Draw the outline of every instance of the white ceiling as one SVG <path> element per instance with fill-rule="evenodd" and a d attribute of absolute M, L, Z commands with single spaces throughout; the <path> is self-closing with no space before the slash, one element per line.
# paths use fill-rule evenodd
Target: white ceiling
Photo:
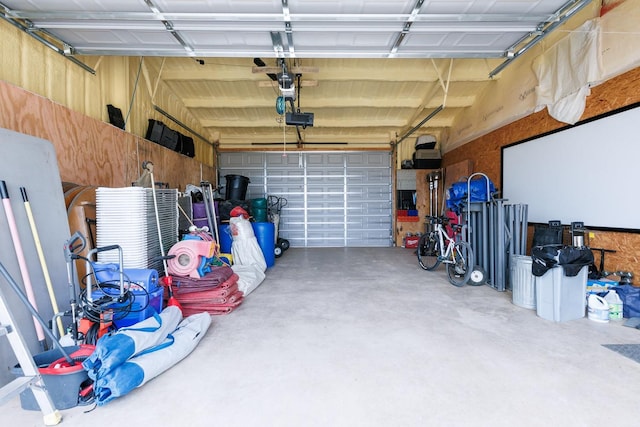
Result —
<path fill-rule="evenodd" d="M 92 55 L 144 56 L 146 65 L 179 98 L 207 132 L 223 148 L 284 141 L 311 143 L 339 142 L 354 145 L 385 145 L 412 132 L 442 135 L 462 109 L 469 107 L 502 69 L 591 1 L 583 0 L 275 0 L 4 0 L 4 19 L 49 42 L 51 47 L 70 57 Z M 314 127 L 281 126 L 275 103 L 281 92 L 266 72 L 283 71 L 277 60 L 282 57 L 287 70 L 301 86 L 296 89 L 296 100 L 288 107 L 315 113 Z M 268 68 L 255 68 L 254 58 L 261 58 Z M 446 108 L 435 115 L 435 111 L 446 100 Z M 170 114 L 171 106 L 159 106 Z M 427 122 L 416 128 L 428 116 Z"/>

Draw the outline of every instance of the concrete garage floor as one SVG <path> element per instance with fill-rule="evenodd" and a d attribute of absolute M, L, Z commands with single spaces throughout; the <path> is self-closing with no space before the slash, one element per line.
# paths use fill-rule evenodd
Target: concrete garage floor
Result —
<path fill-rule="evenodd" d="M 324 426 L 592 426 L 597 425 L 638 426 L 640 364 L 608 349 L 601 344 L 640 344 L 640 331 L 615 323 L 601 324 L 586 318 L 559 323 L 537 317 L 536 312 L 511 304 L 511 292 L 500 293 L 487 286 L 457 288 L 449 284 L 442 266 L 435 272 L 421 271 L 412 250 L 400 248 L 291 249 L 268 271 L 267 278 L 231 315 L 214 317 L 211 328 L 192 354 L 173 368 L 133 392 L 101 407 L 78 407 L 63 411 L 63 426 Z M 0 408 L 0 426 L 42 426 L 41 413 L 21 410 L 18 397 Z"/>

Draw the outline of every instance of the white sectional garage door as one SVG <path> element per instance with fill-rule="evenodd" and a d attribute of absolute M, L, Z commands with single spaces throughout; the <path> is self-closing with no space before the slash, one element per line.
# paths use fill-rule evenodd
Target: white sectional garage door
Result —
<path fill-rule="evenodd" d="M 225 175 L 242 175 L 250 178 L 246 199 L 265 197 L 271 195 L 285 198 L 288 204 L 282 209 L 279 236 L 289 240 L 292 247 L 359 247 L 366 246 L 387 247 L 392 245 L 392 187 L 390 153 L 375 151 L 341 152 L 293 152 L 283 156 L 283 152 L 237 152 L 221 153 L 219 157 L 220 185 L 226 185 Z"/>

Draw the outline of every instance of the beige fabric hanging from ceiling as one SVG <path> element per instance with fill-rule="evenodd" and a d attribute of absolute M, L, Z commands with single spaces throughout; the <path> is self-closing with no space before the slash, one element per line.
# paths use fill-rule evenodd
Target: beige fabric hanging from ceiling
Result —
<path fill-rule="evenodd" d="M 601 79 L 602 71 L 600 60 L 600 33 L 599 20 L 595 19 L 586 22 L 579 28 L 571 33 L 535 59 L 532 66 L 538 80 L 538 86 L 536 86 L 537 104 L 536 111 L 547 107 L 549 114 L 557 120 L 571 124 L 576 123 L 583 114 L 586 103 L 586 98 L 590 93 L 590 85 L 597 82 Z"/>

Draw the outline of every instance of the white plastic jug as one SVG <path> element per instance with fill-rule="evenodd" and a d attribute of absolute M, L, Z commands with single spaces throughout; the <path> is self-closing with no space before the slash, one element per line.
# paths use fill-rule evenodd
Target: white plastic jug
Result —
<path fill-rule="evenodd" d="M 607 301 L 603 298 L 594 294 L 590 294 L 588 298 L 588 318 L 593 321 L 605 323 L 609 322 L 609 305 Z"/>
<path fill-rule="evenodd" d="M 615 290 L 610 290 L 605 296 L 604 298 L 609 305 L 609 318 L 612 320 L 619 320 L 623 319 L 623 301 Z"/>

